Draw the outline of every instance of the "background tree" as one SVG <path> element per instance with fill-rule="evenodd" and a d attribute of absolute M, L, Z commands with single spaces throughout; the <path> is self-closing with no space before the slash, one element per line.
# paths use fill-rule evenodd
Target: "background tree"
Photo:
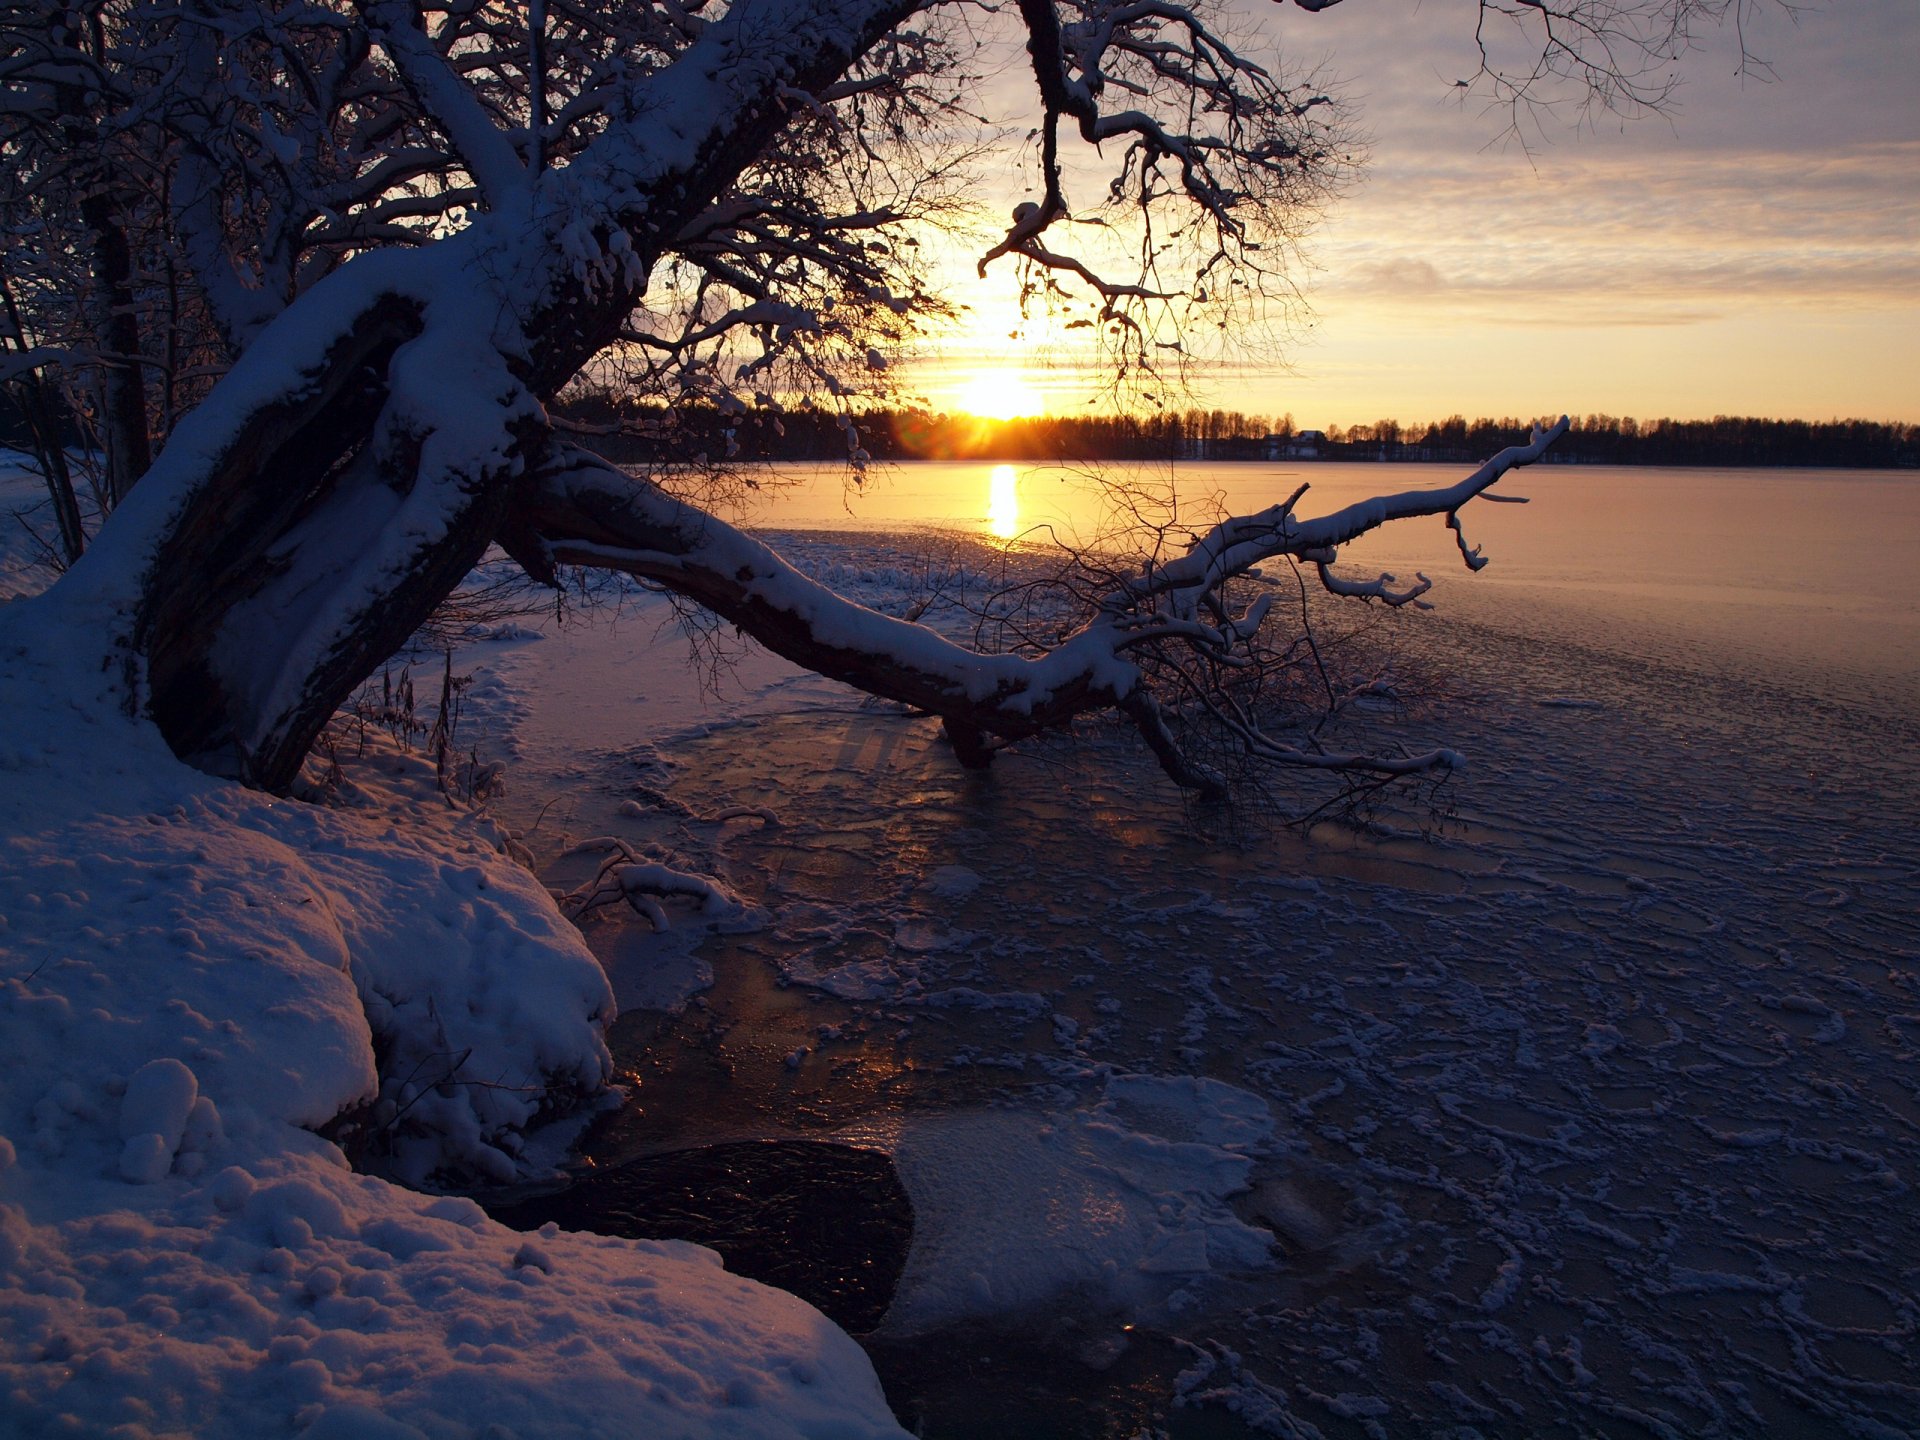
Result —
<path fill-rule="evenodd" d="M 827 595 L 652 477 L 632 478 L 585 451 L 555 425 L 548 404 L 586 366 L 739 413 L 885 386 L 890 348 L 943 309 L 917 263 L 913 230 L 953 204 L 967 70 L 988 18 L 929 0 L 674 0 L 589 11 L 563 5 L 290 0 L 11 0 L 0 12 L 9 260 L 33 245 L 53 276 L 26 307 L 104 447 L 112 520 L 55 601 L 95 607 L 122 660 L 127 703 L 145 708 L 181 755 L 262 786 L 285 787 L 332 710 L 498 542 L 536 578 L 567 562 L 647 573 L 806 664 L 942 715 L 966 759 L 1095 707 L 1122 710 L 1182 784 L 1217 783 L 1181 754 L 1155 675 L 1241 667 L 1272 606 L 1234 588 L 1264 562 L 1289 556 L 1338 594 L 1406 604 L 1423 589 L 1341 579 L 1328 568 L 1345 540 L 1392 517 L 1456 511 L 1553 437 L 1509 449 L 1465 483 L 1300 524 L 1287 504 L 1212 528 L 1107 589 L 1056 643 L 982 658 Z M 1083 311 L 1123 377 L 1178 363 L 1189 326 L 1237 323 L 1285 280 L 1288 243 L 1345 172 L 1341 109 L 1320 86 L 1290 82 L 1236 48 L 1208 4 L 1018 0 L 1037 105 L 1038 191 L 980 261 L 1014 260 L 1034 292 Z M 1650 64 L 1684 49 L 1693 23 L 1740 10 L 1748 0 L 1532 0 L 1511 10 L 1487 0 L 1479 15 L 1522 27 L 1537 63 L 1514 71 L 1490 47 L 1480 84 L 1503 103 L 1529 103 L 1562 78 L 1605 105 L 1658 102 Z M 1316 768 L 1402 774 L 1449 758 L 1323 755 L 1226 711 L 1250 754 Z M 1070 205 L 1063 147 L 1076 140 L 1110 168 L 1105 185 Z M 850 463 L 868 458 L 856 421 L 841 417 Z M 1181 683 L 1163 698 L 1204 708 L 1211 692 Z"/>

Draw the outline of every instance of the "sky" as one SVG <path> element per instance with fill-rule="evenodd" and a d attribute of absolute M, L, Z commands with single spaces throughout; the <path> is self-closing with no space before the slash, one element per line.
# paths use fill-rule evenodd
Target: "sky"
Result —
<path fill-rule="evenodd" d="M 1747 28 L 1748 48 L 1772 66 L 1771 79 L 1740 75 L 1733 31 L 1710 32 L 1679 69 L 1680 87 L 1665 114 L 1639 118 L 1546 116 L 1517 143 L 1500 115 L 1458 98 L 1450 82 L 1469 74 L 1474 6 L 1467 0 L 1349 0 L 1317 15 L 1265 0 L 1235 0 L 1235 8 L 1295 65 L 1324 65 L 1355 105 L 1370 154 L 1362 175 L 1309 237 L 1300 279 L 1308 306 L 1283 335 L 1208 361 L 1189 400 L 1271 416 L 1290 413 L 1301 428 L 1481 415 L 1602 414 L 1694 418 L 1725 414 L 1920 422 L 1920 36 L 1916 0 L 1831 0 L 1799 10 L 1764 9 Z M 1006 262 L 983 283 L 956 264 L 946 286 L 975 318 L 912 369 L 914 381 L 938 408 L 968 409 L 969 386 L 1019 364 L 1052 411 L 1079 414 L 1094 388 L 1070 347 L 1018 321 Z M 1012 157 L 984 182 L 1019 197 Z M 1017 70 L 990 88 L 989 97 L 1019 93 Z"/>

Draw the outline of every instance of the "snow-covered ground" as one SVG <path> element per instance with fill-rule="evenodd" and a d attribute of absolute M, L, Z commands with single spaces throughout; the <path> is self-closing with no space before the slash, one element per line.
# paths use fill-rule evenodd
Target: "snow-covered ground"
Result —
<path fill-rule="evenodd" d="M 1402 815 L 1364 841 L 1334 830 L 1219 844 L 1132 748 L 1101 737 L 1004 755 L 987 776 L 961 772 L 933 729 L 747 650 L 720 672 L 693 670 L 662 602 L 631 593 L 621 613 L 556 631 L 507 629 L 455 657 L 471 684 L 459 743 L 509 768 L 492 817 L 446 808 L 401 756 L 348 768 L 367 803 L 339 810 L 271 802 L 178 767 L 151 733 L 114 718 L 44 603 L 0 605 L 7 1041 L 0 1177 L 0 1431 L 258 1433 L 381 1434 L 372 1411 L 427 1435 L 591 1433 L 611 1413 L 636 1434 L 893 1433 L 865 1357 L 806 1306 L 727 1276 L 691 1247 L 504 1233 L 468 1205 L 351 1172 L 309 1126 L 374 1093 L 371 1016 L 420 1048 L 358 1121 L 388 1173 L 504 1170 L 530 1086 L 613 1068 L 633 1098 L 592 1141 L 600 1158 L 751 1134 L 847 1139 L 889 1149 L 916 1204 L 915 1244 L 878 1337 L 901 1420 L 960 1435 L 984 1396 L 927 1381 L 914 1356 L 1010 1354 L 1125 1435 L 1197 1410 L 1263 1435 L 1906 1435 L 1920 1432 L 1920 1232 L 1909 1190 L 1920 1167 L 1920 773 L 1908 657 L 1887 657 L 1887 685 L 1851 690 L 1809 663 L 1771 665 L 1595 605 L 1476 581 L 1395 641 L 1446 703 L 1381 724 L 1470 754 L 1437 837 Z M 719 912 L 668 900 L 669 931 L 613 906 L 584 930 L 608 980 L 500 848 L 513 828 L 564 888 L 591 878 L 596 836 L 718 882 L 735 900 Z M 793 539 L 798 564 L 868 603 L 903 613 L 989 549 L 844 533 Z M 598 1048 L 608 981 L 624 1014 Z M 433 1014 L 445 1044 L 395 1019 Z M 1145 1381 L 1134 1359 L 1176 1354 Z"/>
<path fill-rule="evenodd" d="M 898 1435 L 863 1352 L 808 1305 L 724 1272 L 711 1252 L 687 1245 L 505 1231 L 466 1198 L 428 1195 L 352 1169 L 321 1127 L 395 1177 L 512 1177 L 530 1125 L 598 1096 L 610 1063 L 600 1035 L 613 1003 L 603 972 L 486 815 L 445 804 L 422 760 L 379 745 L 345 763 L 349 804 L 329 807 L 277 800 L 199 775 L 173 759 L 153 728 L 127 719 L 97 633 L 55 593 L 0 601 L 0 1288 L 0 1435 L 427 1437 L 591 1435 Z M 9 597 L 41 583 L 15 550 L 0 566 Z M 32 503 L 30 483 L 8 472 L 0 503 Z"/>

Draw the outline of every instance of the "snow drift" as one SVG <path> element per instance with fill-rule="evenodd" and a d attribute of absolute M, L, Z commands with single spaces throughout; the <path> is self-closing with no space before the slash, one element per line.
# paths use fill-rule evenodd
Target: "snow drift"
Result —
<path fill-rule="evenodd" d="M 0 606 L 0 1017 L 9 1062 L 0 1089 L 0 1431 L 21 1436 L 62 1433 L 454 1437 L 603 1433 L 609 1417 L 644 1435 L 898 1435 L 864 1354 L 799 1300 L 727 1274 L 703 1248 L 555 1233 L 529 1238 L 493 1225 L 470 1200 L 428 1196 L 361 1173 L 317 1129 L 331 1126 L 399 1179 L 513 1176 L 528 1129 L 601 1095 L 610 1070 L 601 1032 L 614 1010 L 605 975 L 489 820 L 433 801 L 353 812 L 276 799 L 188 770 L 148 724 L 127 718 L 120 667 L 86 642 L 101 631 L 53 594 Z"/>

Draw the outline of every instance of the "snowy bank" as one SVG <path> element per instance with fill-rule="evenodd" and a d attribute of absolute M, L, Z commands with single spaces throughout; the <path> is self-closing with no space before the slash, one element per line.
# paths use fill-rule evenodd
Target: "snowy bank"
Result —
<path fill-rule="evenodd" d="M 208 778 L 176 762 L 152 727 L 125 715 L 117 665 L 102 665 L 96 622 L 54 594 L 0 604 L 0 1026 L 9 1063 L 0 1084 L 0 1431 L 6 1434 L 470 1436 L 605 1434 L 609 1423 L 646 1436 L 898 1435 L 863 1352 L 803 1302 L 728 1274 L 698 1246 L 507 1232 L 464 1198 L 435 1198 L 353 1170 L 320 1128 L 350 1137 L 397 1177 L 512 1177 L 527 1128 L 601 1095 L 610 1067 L 601 1034 L 614 1006 L 603 972 L 486 818 L 423 802 L 409 814 L 301 805 Z"/>

